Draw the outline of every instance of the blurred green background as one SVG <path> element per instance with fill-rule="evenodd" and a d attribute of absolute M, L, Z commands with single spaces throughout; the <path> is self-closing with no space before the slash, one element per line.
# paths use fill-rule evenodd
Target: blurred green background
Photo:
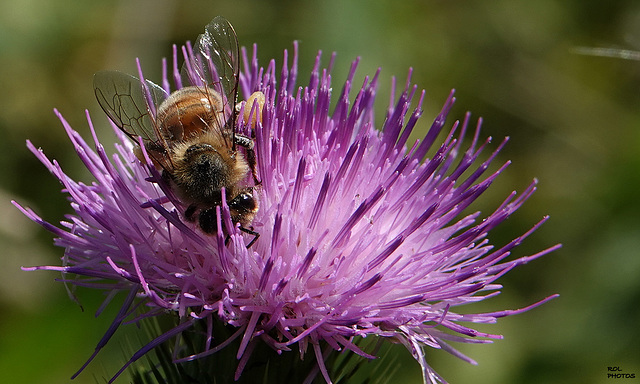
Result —
<path fill-rule="evenodd" d="M 523 190 L 533 177 L 540 178 L 539 190 L 522 209 L 493 233 L 490 239 L 499 246 L 520 235 L 547 213 L 552 219 L 515 251 L 515 256 L 531 254 L 561 241 L 564 248 L 502 277 L 503 295 L 462 310 L 472 312 L 519 308 L 557 292 L 561 297 L 533 311 L 478 328 L 483 331 L 505 335 L 505 339 L 489 345 L 460 345 L 460 349 L 480 363 L 471 367 L 442 351 L 426 350 L 429 363 L 452 383 L 609 383 L 607 367 L 614 366 L 640 377 L 640 155 L 640 62 L 574 54 L 576 46 L 640 49 L 640 4 L 636 1 L 438 1 L 434 0 L 376 1 L 182 1 L 160 0 L 98 1 L 2 0 L 0 6 L 0 237 L 3 247 L 0 263 L 0 383 L 67 383 L 71 374 L 85 361 L 115 315 L 115 306 L 94 320 L 102 295 L 94 291 L 78 290 L 85 312 L 69 299 L 55 272 L 21 272 L 20 266 L 58 264 L 63 250 L 51 246 L 51 235 L 22 216 L 8 201 L 15 198 L 55 224 L 70 210 L 57 182 L 23 146 L 27 137 L 60 162 L 70 175 L 90 182 L 51 109 L 58 108 L 77 131 L 90 137 L 83 110 L 88 107 L 104 143 L 113 137 L 92 93 L 92 74 L 100 69 L 118 69 L 133 74 L 136 56 L 141 58 L 148 79 L 159 79 L 160 59 L 170 55 L 170 44 L 193 40 L 216 14 L 224 15 L 235 27 L 242 45 L 258 44 L 261 64 L 274 57 L 281 66 L 283 49 L 290 49 L 292 40 L 300 40 L 300 82 L 306 82 L 317 50 L 338 52 L 334 75 L 334 89 L 340 88 L 352 59 L 362 56 L 356 83 L 382 66 L 378 104 L 379 122 L 388 99 L 390 78 L 395 75 L 403 80 L 409 67 L 415 68 L 413 81 L 428 92 L 420 128 L 424 133 L 452 87 L 457 89 L 457 101 L 448 124 L 468 110 L 484 118 L 484 135 L 512 138 L 496 164 L 511 159 L 513 163 L 475 207 L 488 214 L 512 189 Z M 128 355 L 121 348 L 147 339 L 133 326 L 124 327 L 75 383 L 102 383 L 118 369 Z M 419 368 L 402 346 L 398 348 L 399 380 L 409 383 L 420 383 Z M 118 382 L 129 382 L 126 374 Z"/>

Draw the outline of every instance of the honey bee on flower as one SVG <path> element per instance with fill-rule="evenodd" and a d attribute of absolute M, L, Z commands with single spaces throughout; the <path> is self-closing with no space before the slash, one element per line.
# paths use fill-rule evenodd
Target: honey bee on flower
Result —
<path fill-rule="evenodd" d="M 496 280 L 514 267 L 528 263 L 560 247 L 555 245 L 532 255 L 508 259 L 518 245 L 547 220 L 547 216 L 505 246 L 494 247 L 487 234 L 520 208 L 536 189 L 535 180 L 519 195 L 511 192 L 495 211 L 485 214 L 467 211 L 509 164 L 485 175 L 506 140 L 484 161 L 479 160 L 490 141 L 481 142 L 479 123 L 467 148 L 463 147 L 471 115 L 452 125 L 443 142 L 438 142 L 455 99 L 451 93 L 421 141 L 407 142 L 422 113 L 423 93 L 415 104 L 416 87 L 409 82 L 393 101 L 382 126 L 376 126 L 374 108 L 379 74 L 367 79 L 350 102 L 357 65 L 355 61 L 336 103 L 332 103 L 331 71 L 322 67 L 319 53 L 307 84 L 298 85 L 298 47 L 295 43 L 291 68 L 287 50 L 281 72 L 273 61 L 265 68 L 259 67 L 256 47 L 250 59 L 244 49 L 240 56 L 235 33 L 227 20 L 216 17 L 194 44 L 183 47 L 184 67 L 178 70 L 176 48 L 172 71 L 163 70 L 162 88 L 144 79 L 140 68 L 138 78 L 116 72 L 99 72 L 93 81 L 99 103 L 116 126 L 118 153 L 110 158 L 92 130 L 95 143 L 90 145 L 58 114 L 79 156 L 96 180 L 90 187 L 71 178 L 29 141 L 28 147 L 63 184 L 74 211 L 58 228 L 16 203 L 26 216 L 54 233 L 56 245 L 66 248 L 62 266 L 29 267 L 24 270 L 49 270 L 80 276 L 66 281 L 86 287 L 127 293 L 119 313 L 78 375 L 123 324 L 172 313 L 176 325 L 147 342 L 110 380 L 115 380 L 129 365 L 170 339 L 173 363 L 184 363 L 229 351 L 238 364 L 211 365 L 214 375 L 225 375 L 223 382 L 240 378 L 254 355 L 266 351 L 257 364 L 274 382 L 309 382 L 319 375 L 330 384 L 334 373 L 326 358 L 337 350 L 374 358 L 357 344 L 358 338 L 377 337 L 404 344 L 421 366 L 425 384 L 445 381 L 428 365 L 423 348 L 430 347 L 444 350 L 472 363 L 449 342 L 488 342 L 501 336 L 474 330 L 470 325 L 520 313 L 553 299 L 554 294 L 524 308 L 486 313 L 457 312 L 457 307 L 494 297 L 501 287 Z M 190 331 L 204 339 L 187 350 L 179 340 Z M 311 354 L 314 367 L 291 380 L 306 354 Z M 177 90 L 169 92 L 170 76 Z M 238 92 L 246 102 L 237 104 Z M 254 237 L 244 244 L 246 233 Z M 294 364 L 281 363 L 289 357 Z"/>
<path fill-rule="evenodd" d="M 101 71 L 94 75 L 94 88 L 98 102 L 114 123 L 135 141 L 142 138 L 147 155 L 162 172 L 163 179 L 169 184 L 186 207 L 184 214 L 186 221 L 197 222 L 202 231 L 211 234 L 217 231 L 216 208 L 223 204 L 222 190 L 231 213 L 232 221 L 240 224 L 240 229 L 254 236 L 248 247 L 256 241 L 259 234 L 249 228 L 260 205 L 253 189 L 258 183 L 253 138 L 235 132 L 238 111 L 236 107 L 239 72 L 239 51 L 236 34 L 231 24 L 222 17 L 216 17 L 196 40 L 190 62 L 185 64 L 182 71 L 185 82 L 196 84 L 181 88 L 170 94 L 161 87 L 149 81 L 142 82 L 136 77 L 116 71 Z M 248 99 L 252 103 L 245 105 L 245 121 L 249 118 L 255 102 L 257 108 L 250 117 L 260 116 L 264 102 L 264 95 L 258 91 Z M 247 176 L 250 172 L 255 185 L 247 185 Z M 139 160 L 145 161 L 140 148 L 136 148 Z M 245 148 L 244 155 L 237 147 Z"/>

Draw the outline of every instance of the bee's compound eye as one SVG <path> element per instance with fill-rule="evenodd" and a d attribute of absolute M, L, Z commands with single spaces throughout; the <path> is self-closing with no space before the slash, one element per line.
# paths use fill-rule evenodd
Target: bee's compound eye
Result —
<path fill-rule="evenodd" d="M 241 201 L 249 201 L 249 200 L 253 201 L 253 196 L 251 193 L 247 192 L 243 192 L 239 194 L 237 198 Z"/>
<path fill-rule="evenodd" d="M 257 203 L 253 195 L 249 192 L 242 192 L 232 199 L 229 203 L 229 207 L 236 210 L 240 211 L 251 212 L 255 211 L 257 208 Z"/>

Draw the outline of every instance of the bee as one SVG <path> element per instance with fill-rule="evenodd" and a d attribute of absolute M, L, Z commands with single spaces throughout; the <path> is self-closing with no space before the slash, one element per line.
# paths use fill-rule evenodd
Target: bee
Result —
<path fill-rule="evenodd" d="M 113 122 L 137 143 L 142 139 L 146 153 L 185 208 L 183 214 L 187 221 L 196 223 L 203 232 L 210 234 L 218 232 L 216 208 L 226 201 L 234 224 L 239 224 L 242 231 L 254 236 L 247 249 L 258 239 L 259 233 L 252 230 L 251 224 L 259 208 L 255 189 L 260 183 L 257 176 L 253 138 L 235 132 L 240 103 L 236 107 L 239 72 L 239 52 L 236 34 L 231 24 L 219 15 L 205 27 L 205 33 L 198 36 L 188 60 L 183 66 L 181 75 L 183 83 L 192 84 L 169 94 L 161 86 L 118 71 L 99 71 L 94 76 L 94 90 L 99 104 Z M 265 98 L 261 92 L 255 92 L 245 105 L 244 120 L 251 126 L 260 117 Z M 136 147 L 136 157 L 145 162 L 142 148 Z M 248 181 L 250 173 L 253 178 L 253 185 Z"/>

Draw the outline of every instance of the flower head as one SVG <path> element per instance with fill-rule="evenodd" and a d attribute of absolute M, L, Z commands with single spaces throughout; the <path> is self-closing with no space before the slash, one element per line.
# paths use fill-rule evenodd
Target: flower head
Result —
<path fill-rule="evenodd" d="M 484 174 L 506 140 L 483 161 L 478 159 L 490 140 L 481 141 L 479 121 L 470 144 L 462 147 L 471 116 L 453 124 L 443 142 L 436 144 L 454 100 L 452 92 L 423 140 L 408 144 L 408 138 L 420 116 L 424 93 L 417 94 L 409 79 L 398 97 L 392 94 L 383 126 L 376 126 L 373 105 L 380 73 L 365 79 L 352 98 L 357 60 L 353 64 L 332 113 L 331 59 L 329 69 L 322 69 L 319 53 L 308 84 L 297 86 L 297 45 L 294 45 L 293 64 L 290 69 L 286 50 L 282 69 L 277 73 L 274 60 L 265 68 L 259 67 L 255 47 L 250 61 L 243 49 L 244 68 L 240 75 L 241 98 L 260 90 L 267 97 L 260 121 L 255 122 L 255 148 L 259 185 L 254 189 L 261 205 L 251 225 L 261 236 L 249 249 L 246 245 L 252 238 L 233 223 L 226 202 L 217 208 L 217 231 L 210 236 L 183 218 L 185 208 L 149 160 L 142 164 L 133 153 L 134 143 L 113 125 L 119 139 L 114 156 L 109 156 L 96 136 L 89 118 L 95 149 L 74 131 L 56 111 L 79 156 L 96 180 L 89 185 L 73 180 L 29 141 L 27 146 L 63 184 L 74 211 L 59 227 L 49 224 L 29 209 L 18 206 L 27 216 L 56 235 L 55 244 L 65 249 L 62 266 L 31 267 L 24 270 L 52 270 L 79 276 L 72 284 L 129 293 L 123 307 L 87 364 L 125 320 L 136 320 L 131 308 L 144 308 L 141 318 L 175 311 L 182 323 L 158 337 L 132 357 L 128 365 L 162 342 L 178 335 L 200 321 L 220 321 L 237 329 L 229 340 L 209 340 L 198 354 L 178 357 L 181 362 L 213 354 L 233 339 L 239 339 L 237 377 L 241 373 L 257 343 L 264 343 L 280 353 L 297 347 L 301 354 L 312 353 L 327 383 L 331 378 L 324 364 L 323 349 L 347 349 L 366 357 L 372 357 L 355 345 L 354 336 L 379 336 L 403 343 L 420 363 L 426 382 L 443 381 L 424 360 L 423 347 L 443 349 L 472 363 L 447 342 L 488 342 L 501 336 L 479 332 L 460 323 L 493 323 L 497 318 L 522 312 L 551 298 L 519 310 L 472 314 L 457 314 L 454 307 L 496 296 L 501 286 L 494 282 L 507 271 L 556 249 L 557 245 L 533 255 L 506 261 L 512 249 L 544 222 L 497 250 L 488 241 L 487 233 L 515 212 L 535 190 L 535 180 L 521 195 L 510 194 L 495 211 L 481 218 L 480 212 L 465 214 L 468 208 L 509 164 L 488 175 Z M 182 88 L 180 81 L 170 90 L 169 72 L 180 79 L 175 48 L 173 65 L 162 83 L 168 91 Z M 251 132 L 251 124 L 238 118 L 237 132 Z"/>

